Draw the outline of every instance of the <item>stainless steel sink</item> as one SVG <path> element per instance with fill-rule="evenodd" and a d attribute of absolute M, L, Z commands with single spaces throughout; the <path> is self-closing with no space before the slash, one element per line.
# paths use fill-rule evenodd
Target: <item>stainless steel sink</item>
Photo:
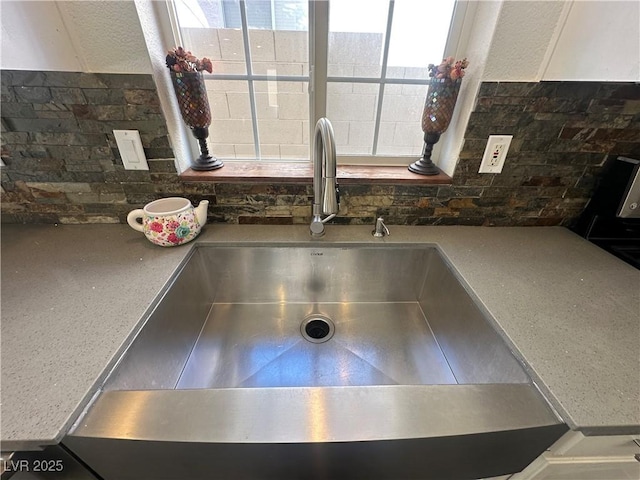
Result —
<path fill-rule="evenodd" d="M 289 246 L 197 246 L 186 261 L 107 380 L 99 396 L 63 442 L 105 479 L 296 478 L 479 478 L 518 472 L 568 429 L 549 406 L 456 273 L 436 247 L 427 245 L 311 245 Z"/>

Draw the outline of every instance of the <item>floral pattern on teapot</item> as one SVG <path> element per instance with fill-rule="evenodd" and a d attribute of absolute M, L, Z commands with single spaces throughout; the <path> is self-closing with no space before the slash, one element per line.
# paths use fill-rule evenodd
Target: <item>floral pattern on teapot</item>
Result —
<path fill-rule="evenodd" d="M 173 215 L 151 216 L 145 217 L 143 226 L 146 237 L 152 242 L 161 246 L 173 246 L 188 242 L 194 238 L 199 234 L 201 227 L 192 208 L 187 211 Z"/>

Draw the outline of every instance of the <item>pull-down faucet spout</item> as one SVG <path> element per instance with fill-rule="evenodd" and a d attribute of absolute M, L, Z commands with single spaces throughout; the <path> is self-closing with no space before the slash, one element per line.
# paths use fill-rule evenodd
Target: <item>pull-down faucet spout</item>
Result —
<path fill-rule="evenodd" d="M 336 159 L 334 135 L 332 126 L 328 118 L 320 118 L 316 125 L 313 143 L 313 184 L 314 196 L 312 216 L 310 227 L 312 237 L 322 237 L 325 231 L 324 223 L 335 217 L 339 210 L 339 192 L 336 177 Z M 329 215 L 322 220 L 322 214 Z"/>

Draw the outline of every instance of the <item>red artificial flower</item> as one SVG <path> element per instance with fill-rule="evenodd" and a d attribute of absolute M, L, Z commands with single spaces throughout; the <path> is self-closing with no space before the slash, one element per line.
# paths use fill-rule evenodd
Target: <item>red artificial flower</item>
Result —
<path fill-rule="evenodd" d="M 183 241 L 183 239 L 178 237 L 177 236 L 175 233 L 171 233 L 167 238 L 168 241 L 175 244 L 179 243 Z"/>

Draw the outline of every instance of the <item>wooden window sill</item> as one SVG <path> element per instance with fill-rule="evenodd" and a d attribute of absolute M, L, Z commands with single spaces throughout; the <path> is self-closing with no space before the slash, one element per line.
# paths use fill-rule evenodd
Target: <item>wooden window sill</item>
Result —
<path fill-rule="evenodd" d="M 189 182 L 241 183 L 282 183 L 299 184 L 313 183 L 313 173 L 311 164 L 295 163 L 279 163 L 257 162 L 253 163 L 235 162 L 227 162 L 221 169 L 210 171 L 196 171 L 189 169 L 179 175 L 182 181 Z M 346 165 L 337 167 L 337 176 L 339 184 L 427 185 L 452 184 L 452 178 L 442 172 L 436 176 L 423 176 L 409 171 L 406 166 L 382 166 Z"/>

